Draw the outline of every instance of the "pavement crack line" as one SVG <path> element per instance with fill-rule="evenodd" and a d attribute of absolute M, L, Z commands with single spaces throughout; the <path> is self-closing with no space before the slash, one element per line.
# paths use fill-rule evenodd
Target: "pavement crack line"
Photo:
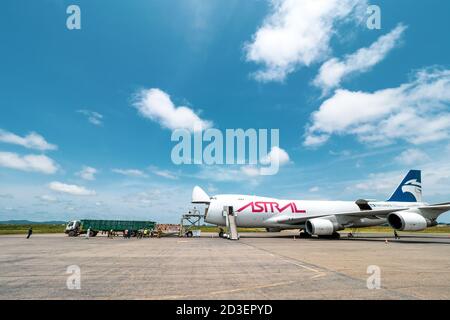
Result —
<path fill-rule="evenodd" d="M 302 268 L 316 273 L 317 274 L 310 279 L 315 279 L 323 276 L 329 274 L 334 274 L 352 281 L 360 283 L 365 283 L 365 281 L 361 279 L 353 277 L 341 272 L 322 267 L 309 263 L 295 259 L 263 248 L 258 247 L 254 245 L 247 243 L 241 239 L 239 243 L 263 252 L 269 255 L 277 257 L 284 261 L 295 265 Z M 409 295 L 387 288 L 383 288 L 383 289 L 404 299 L 417 299 L 417 297 Z M 322 271 L 317 270 L 321 269 Z"/>
<path fill-rule="evenodd" d="M 260 289 L 270 288 L 279 286 L 290 285 L 295 283 L 299 281 L 288 281 L 286 282 L 282 282 L 269 284 L 265 285 L 253 286 L 246 287 L 233 289 L 224 290 L 207 292 L 205 293 L 196 294 L 184 295 L 164 296 L 159 299 L 165 300 L 163 299 L 181 299 L 198 297 L 205 296 L 218 295 L 246 291 L 250 291 Z"/>

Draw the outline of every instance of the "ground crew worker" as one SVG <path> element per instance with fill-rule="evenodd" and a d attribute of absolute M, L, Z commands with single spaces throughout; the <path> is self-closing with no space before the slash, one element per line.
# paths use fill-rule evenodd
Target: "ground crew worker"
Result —
<path fill-rule="evenodd" d="M 394 232 L 395 239 L 400 239 L 400 237 L 399 237 L 397 232 L 395 229 Z"/>
<path fill-rule="evenodd" d="M 28 230 L 27 238 L 28 240 L 31 236 L 33 231 L 32 232 L 32 228 L 31 226 Z"/>

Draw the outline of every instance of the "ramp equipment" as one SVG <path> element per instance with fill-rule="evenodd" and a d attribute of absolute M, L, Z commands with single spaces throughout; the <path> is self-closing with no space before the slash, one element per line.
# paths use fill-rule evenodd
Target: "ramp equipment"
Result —
<path fill-rule="evenodd" d="M 239 235 L 237 229 L 236 218 L 236 214 L 231 206 L 224 206 L 223 213 L 226 219 L 227 234 L 227 238 L 231 240 L 239 240 Z"/>
<path fill-rule="evenodd" d="M 192 229 L 197 227 L 201 227 L 203 220 L 204 222 L 205 215 L 200 213 L 200 211 L 195 208 L 191 211 L 190 211 L 186 214 L 182 215 L 180 224 L 181 226 L 179 234 L 180 237 L 187 236 L 187 237 L 191 237 L 195 234 L 194 233 Z"/>

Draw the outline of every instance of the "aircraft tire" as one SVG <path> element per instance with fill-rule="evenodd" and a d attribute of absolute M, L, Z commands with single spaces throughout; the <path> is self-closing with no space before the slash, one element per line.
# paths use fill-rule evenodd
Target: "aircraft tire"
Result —
<path fill-rule="evenodd" d="M 300 232 L 299 237 L 303 239 L 308 239 L 312 237 L 309 233 L 305 232 Z"/>
<path fill-rule="evenodd" d="M 332 233 L 334 234 L 328 235 L 323 235 L 319 236 L 318 235 L 319 239 L 323 239 L 334 240 L 340 239 L 340 234 L 337 232 Z"/>

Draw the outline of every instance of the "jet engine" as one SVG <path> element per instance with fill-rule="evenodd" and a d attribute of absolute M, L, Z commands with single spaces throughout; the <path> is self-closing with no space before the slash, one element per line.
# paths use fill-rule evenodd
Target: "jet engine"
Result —
<path fill-rule="evenodd" d="M 316 219 L 311 219 L 307 221 L 305 226 L 308 233 L 312 235 L 325 236 L 332 235 L 337 231 L 342 230 L 345 228 L 344 227 L 337 223 L 327 219 L 321 218 L 314 218 Z"/>
<path fill-rule="evenodd" d="M 429 220 L 428 220 L 421 215 L 417 213 L 408 211 L 403 211 L 401 212 L 396 212 L 389 214 L 387 218 L 389 225 L 393 228 L 397 230 L 404 231 L 421 231 L 434 224 Z"/>

